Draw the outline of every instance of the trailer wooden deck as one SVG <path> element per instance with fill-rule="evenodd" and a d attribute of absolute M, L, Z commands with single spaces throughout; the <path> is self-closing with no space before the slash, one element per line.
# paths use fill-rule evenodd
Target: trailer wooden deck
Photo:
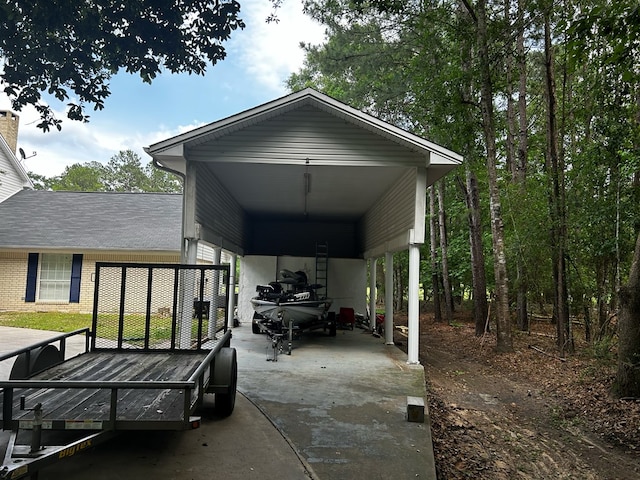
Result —
<path fill-rule="evenodd" d="M 85 353 L 23 381 L 14 382 L 11 420 L 0 417 L 1 422 L 19 423 L 20 428 L 27 428 L 34 419 L 34 408 L 39 402 L 42 406 L 43 427 L 54 429 L 155 429 L 172 428 L 187 421 L 184 417 L 191 409 L 184 406 L 194 403 L 200 393 L 199 389 L 207 387 L 209 375 L 204 375 L 198 379 L 191 378 L 209 355 L 209 351 L 184 351 L 164 353 L 105 351 Z M 20 399 L 24 395 L 26 410 L 20 410 Z M 34 388 L 20 388 L 20 384 L 36 386 Z M 0 398 L 4 402 L 4 391 Z M 115 407 L 115 416 L 111 413 Z"/>

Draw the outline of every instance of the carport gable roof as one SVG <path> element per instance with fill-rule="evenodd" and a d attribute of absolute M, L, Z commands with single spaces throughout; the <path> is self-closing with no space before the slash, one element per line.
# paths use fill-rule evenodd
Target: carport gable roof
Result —
<path fill-rule="evenodd" d="M 425 188 L 461 163 L 462 157 L 454 152 L 355 109 L 312 89 L 306 89 L 155 144 L 145 149 L 160 167 L 186 176 L 185 235 L 196 237 L 240 254 L 292 254 L 293 243 L 312 245 L 323 237 L 332 244 L 332 252 L 341 251 L 344 256 L 357 257 L 424 241 Z"/>
<path fill-rule="evenodd" d="M 462 162 L 462 156 L 452 151 L 349 106 L 311 88 L 307 88 L 278 99 L 154 144 L 145 149 L 155 160 L 172 163 L 166 166 L 184 174 L 184 167 L 171 161 L 186 158 L 186 150 L 235 132 L 305 106 L 311 106 L 389 140 L 417 153 L 423 154 L 429 165 L 436 166 L 440 165 L 452 168 Z M 388 160 L 396 166 L 398 160 Z"/>
<path fill-rule="evenodd" d="M 180 251 L 182 219 L 182 195 L 152 193 L 80 192 L 24 190 L 17 193 L 0 204 L 0 249 L 50 249 L 67 250 L 152 251 L 158 253 L 175 253 Z"/>

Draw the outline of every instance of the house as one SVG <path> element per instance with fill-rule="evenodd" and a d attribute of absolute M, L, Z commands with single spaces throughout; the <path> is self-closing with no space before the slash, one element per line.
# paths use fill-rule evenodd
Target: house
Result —
<path fill-rule="evenodd" d="M 0 311 L 45 311 L 92 312 L 95 265 L 98 261 L 156 263 L 180 263 L 182 215 L 182 195 L 156 193 L 82 192 L 22 190 L 0 203 Z M 213 262 L 213 249 L 204 245 L 198 252 L 198 262 Z"/>
<path fill-rule="evenodd" d="M 23 167 L 16 157 L 18 117 L 10 111 L 0 111 L 0 202 L 5 200 L 17 192 L 23 189 L 33 189 L 33 184 Z"/>

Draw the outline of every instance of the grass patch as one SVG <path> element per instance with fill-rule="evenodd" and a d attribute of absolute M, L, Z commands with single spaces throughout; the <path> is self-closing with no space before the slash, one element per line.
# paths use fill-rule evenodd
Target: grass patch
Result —
<path fill-rule="evenodd" d="M 23 328 L 61 332 L 68 332 L 83 328 L 87 328 L 91 326 L 92 314 L 49 312 L 0 312 L 0 326 Z"/>
<path fill-rule="evenodd" d="M 84 328 L 92 328 L 92 314 L 49 312 L 0 312 L 0 326 L 35 329 L 65 333 Z M 144 341 L 146 330 L 146 323 L 144 315 L 125 315 L 122 337 L 126 343 L 135 344 Z M 150 319 L 149 340 L 153 345 L 171 339 L 172 325 L 172 319 L 168 317 L 163 317 L 152 315 Z M 105 339 L 116 340 L 118 336 L 118 315 L 102 314 L 99 318 L 99 322 L 97 331 L 100 338 Z M 196 318 L 191 325 L 191 338 L 197 338 L 198 328 L 198 322 Z M 202 328 L 202 336 L 206 337 L 210 321 L 203 319 Z M 219 330 L 224 324 L 224 318 L 219 318 L 217 324 Z"/>

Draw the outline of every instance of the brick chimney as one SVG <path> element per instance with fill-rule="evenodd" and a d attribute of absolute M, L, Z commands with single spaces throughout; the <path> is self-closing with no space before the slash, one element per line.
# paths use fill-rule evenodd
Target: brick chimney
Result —
<path fill-rule="evenodd" d="M 15 156 L 17 149 L 17 143 L 19 120 L 19 116 L 10 111 L 4 110 L 0 110 L 0 135 L 2 135 Z"/>

